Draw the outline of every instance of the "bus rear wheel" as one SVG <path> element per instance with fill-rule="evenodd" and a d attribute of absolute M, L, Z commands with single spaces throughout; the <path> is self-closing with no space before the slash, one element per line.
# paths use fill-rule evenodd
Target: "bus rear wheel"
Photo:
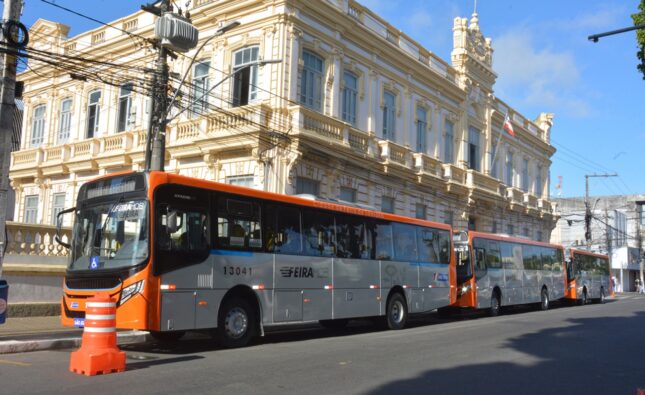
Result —
<path fill-rule="evenodd" d="M 490 305 L 489 314 L 492 317 L 498 316 L 500 313 L 501 308 L 499 295 L 495 292 L 491 297 Z"/>
<path fill-rule="evenodd" d="M 251 306 L 245 299 L 238 298 L 234 298 L 228 300 L 223 304 L 219 314 L 218 321 L 217 336 L 219 344 L 226 348 L 232 348 L 243 347 L 249 344 L 253 336 L 256 321 L 255 312 Z"/>
<path fill-rule="evenodd" d="M 603 304 L 605 303 L 606 299 L 604 287 L 603 286 L 600 290 L 600 296 L 598 300 L 598 303 Z"/>
<path fill-rule="evenodd" d="M 549 309 L 549 302 L 550 304 L 548 293 L 546 288 L 543 288 L 541 292 L 541 299 L 540 306 L 541 310 L 545 311 Z"/>
<path fill-rule="evenodd" d="M 386 315 L 386 320 L 388 329 L 397 330 L 402 329 L 406 326 L 408 312 L 407 309 L 407 304 L 403 296 L 399 293 L 394 293 L 389 299 L 387 304 Z"/>

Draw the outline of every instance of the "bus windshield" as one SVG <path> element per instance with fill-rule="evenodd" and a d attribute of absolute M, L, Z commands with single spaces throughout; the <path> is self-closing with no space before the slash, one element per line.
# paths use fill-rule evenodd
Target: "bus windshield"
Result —
<path fill-rule="evenodd" d="M 73 229 L 70 265 L 68 269 L 73 271 L 111 269 L 129 267 L 140 263 L 148 257 L 148 240 L 149 236 L 148 227 L 148 201 L 140 200 L 110 202 L 86 206 L 76 211 L 76 221 Z"/>

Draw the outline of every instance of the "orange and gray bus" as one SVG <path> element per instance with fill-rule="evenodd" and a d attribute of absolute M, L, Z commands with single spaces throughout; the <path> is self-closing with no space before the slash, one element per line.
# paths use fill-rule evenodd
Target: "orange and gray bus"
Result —
<path fill-rule="evenodd" d="M 567 286 L 565 299 L 581 304 L 585 304 L 592 300 L 597 302 L 604 303 L 607 296 L 610 295 L 612 288 L 610 276 L 609 256 L 578 249 L 570 249 L 567 262 Z"/>
<path fill-rule="evenodd" d="M 542 310 L 548 309 L 550 301 L 562 298 L 565 294 L 565 272 L 564 252 L 561 246 L 506 236 L 473 231 L 456 233 L 454 237 L 457 266 L 457 299 L 452 307 L 469 308 L 487 308 L 493 316 L 498 315 L 502 306 L 507 306 L 534 303 L 539 303 Z"/>
<path fill-rule="evenodd" d="M 224 347 L 244 346 L 267 326 L 316 321 L 327 327 L 341 327 L 351 319 L 362 317 L 377 317 L 393 329 L 404 328 L 409 314 L 425 312 L 454 303 L 456 299 L 456 275 L 451 226 L 351 206 L 266 192 L 160 172 L 117 174 L 101 177 L 85 184 L 79 190 L 76 207 L 61 212 L 58 223 L 66 213 L 74 213 L 72 236 L 68 245 L 71 258 L 66 272 L 62 305 L 62 323 L 68 326 L 84 326 L 85 300 L 99 290 L 107 291 L 117 302 L 116 327 L 147 330 L 160 339 L 178 338 L 186 331 L 211 329 Z"/>

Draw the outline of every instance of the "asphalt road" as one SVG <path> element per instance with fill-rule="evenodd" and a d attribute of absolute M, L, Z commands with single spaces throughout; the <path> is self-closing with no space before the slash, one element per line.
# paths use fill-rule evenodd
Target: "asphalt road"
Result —
<path fill-rule="evenodd" d="M 639 388 L 645 389 L 645 297 L 633 295 L 599 305 L 554 308 L 545 312 L 522 308 L 491 319 L 487 317 L 443 319 L 433 314 L 414 321 L 409 329 L 398 331 L 379 330 L 366 323 L 356 323 L 344 331 L 336 332 L 311 327 L 300 330 L 270 333 L 254 345 L 243 349 L 229 350 L 220 349 L 207 337 L 194 336 L 171 347 L 164 347 L 152 343 L 126 346 L 127 372 L 91 377 L 77 375 L 69 372 L 70 351 L 47 351 L 0 356 L 0 394 L 286 394 L 299 393 L 318 394 L 408 394 L 636 394 Z"/>

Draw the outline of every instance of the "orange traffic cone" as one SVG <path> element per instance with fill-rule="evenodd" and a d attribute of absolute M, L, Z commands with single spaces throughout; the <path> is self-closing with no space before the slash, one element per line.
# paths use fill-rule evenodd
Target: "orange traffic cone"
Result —
<path fill-rule="evenodd" d="M 81 346 L 77 351 L 71 352 L 70 371 L 76 373 L 90 376 L 125 371 L 125 353 L 120 351 L 116 344 L 116 303 L 106 292 L 100 292 L 87 300 L 86 305 L 85 327 L 83 333 Z"/>

